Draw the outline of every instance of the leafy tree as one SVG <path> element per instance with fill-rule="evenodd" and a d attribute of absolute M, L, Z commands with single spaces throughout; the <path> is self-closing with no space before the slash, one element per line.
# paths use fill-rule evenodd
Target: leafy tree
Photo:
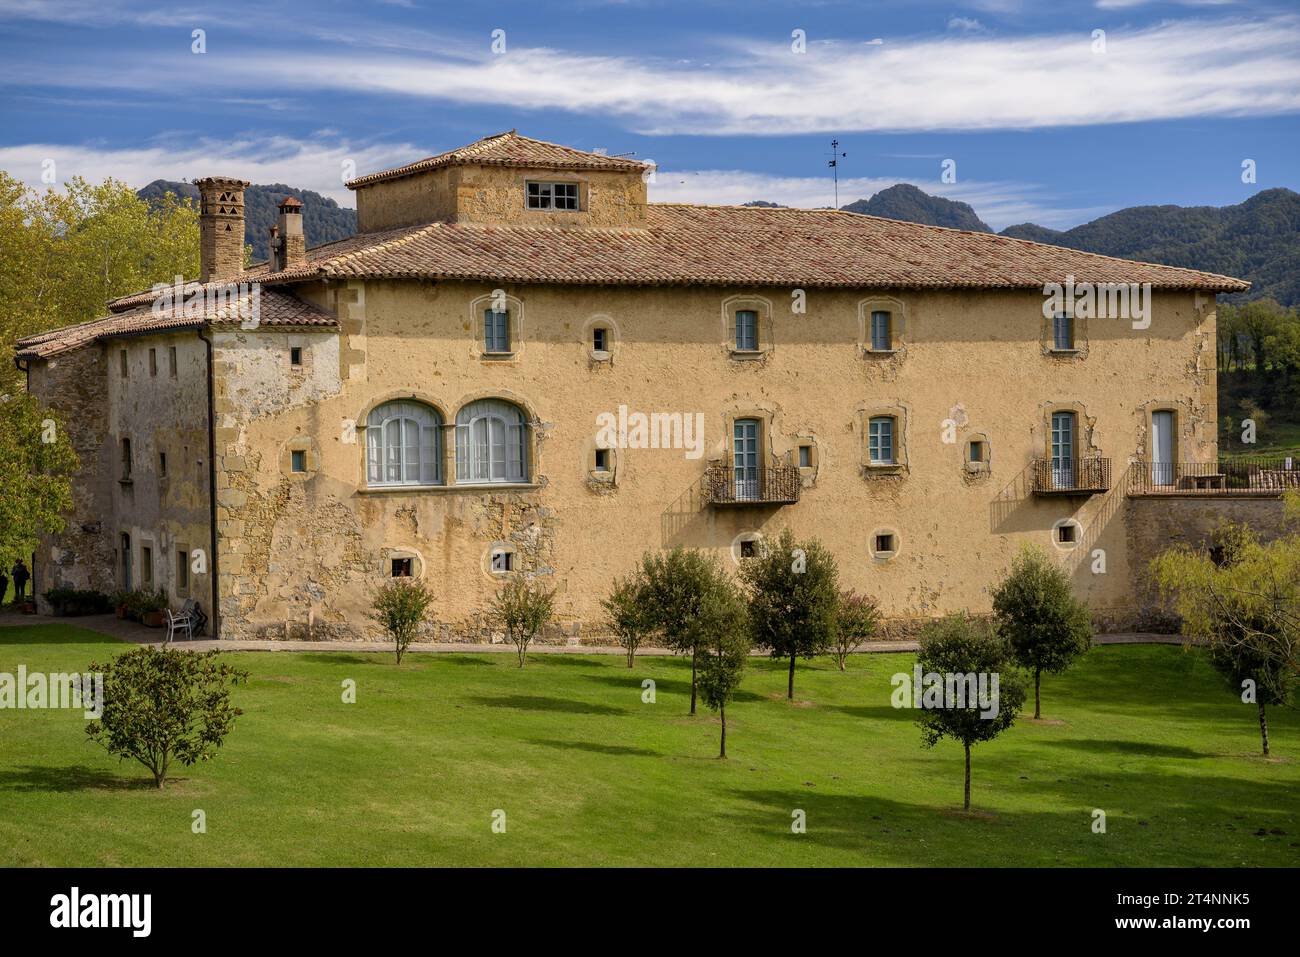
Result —
<path fill-rule="evenodd" d="M 609 596 L 600 601 L 619 644 L 627 651 L 627 668 L 633 668 L 636 651 L 646 637 L 654 631 L 656 626 L 654 613 L 647 598 L 646 582 L 639 568 L 636 573 L 626 578 L 616 579 Z"/>
<path fill-rule="evenodd" d="M 248 674 L 219 660 L 217 651 L 198 653 L 141 646 L 126 652 L 103 664 L 91 663 L 89 672 L 103 674 L 102 716 L 87 725 L 87 735 L 119 758 L 132 758 L 153 772 L 157 788 L 162 788 L 174 760 L 186 766 L 213 759 L 241 711 L 230 704 L 230 687 L 247 679 Z"/>
<path fill-rule="evenodd" d="M 400 665 L 403 657 L 425 620 L 429 609 L 434 600 L 434 595 L 423 582 L 409 578 L 397 578 L 380 587 L 374 596 L 370 617 L 381 626 L 395 645 L 396 663 Z"/>
<path fill-rule="evenodd" d="M 879 627 L 880 618 L 877 600 L 872 597 L 858 594 L 852 589 L 840 591 L 831 643 L 831 653 L 841 671 L 846 670 L 846 659 L 865 641 L 872 637 Z"/>
<path fill-rule="evenodd" d="M 1012 725 L 1027 696 L 1026 688 L 1015 666 L 1009 644 L 986 625 L 960 613 L 926 623 L 919 638 L 918 662 L 923 674 L 933 673 L 943 676 L 984 675 L 991 686 L 992 677 L 997 676 L 997 713 L 986 717 L 978 702 L 964 701 L 965 707 L 956 707 L 953 701 L 942 702 L 940 707 L 925 707 L 916 714 L 926 747 L 932 747 L 945 737 L 960 741 L 965 752 L 964 810 L 970 810 L 971 747 L 978 742 L 991 740 Z"/>
<path fill-rule="evenodd" d="M 1263 755 L 1270 753 L 1266 705 L 1288 705 L 1300 676 L 1300 535 L 1290 534 L 1268 544 L 1261 544 L 1248 527 L 1226 523 L 1215 533 L 1215 551 L 1209 554 L 1181 545 L 1167 550 L 1151 562 L 1152 574 L 1163 598 L 1171 603 L 1182 619 L 1183 634 L 1207 641 L 1210 661 L 1241 696 L 1244 703 L 1256 703 Z M 1289 515 L 1300 509 L 1300 499 L 1290 492 L 1287 505 Z"/>
<path fill-rule="evenodd" d="M 797 657 L 811 658 L 824 653 L 830 644 L 835 629 L 838 600 L 838 571 L 832 555 L 816 539 L 797 543 L 790 529 L 784 529 L 776 542 L 760 550 L 760 554 L 743 562 L 740 575 L 748 591 L 751 632 L 754 645 L 769 650 L 773 658 L 789 657 L 788 698 L 793 700 L 795 664 Z"/>
<path fill-rule="evenodd" d="M 51 188 L 41 194 L 0 170 L 0 345 L 8 352 L 16 339 L 41 331 L 105 316 L 107 299 L 148 289 L 157 282 L 172 282 L 177 274 L 196 279 L 199 267 L 198 207 L 169 194 L 150 204 L 139 198 L 127 184 L 110 179 L 95 185 L 74 177 L 62 191 Z M 12 363 L 0 363 L 0 393 L 17 391 L 22 377 Z"/>
<path fill-rule="evenodd" d="M 1034 719 L 1041 718 L 1040 691 L 1042 673 L 1061 673 L 1091 647 L 1092 625 L 1088 608 L 1073 595 L 1069 580 L 1064 571 L 1053 564 L 1041 549 L 1025 546 L 1013 561 L 1010 573 L 993 591 L 993 606 L 998 633 L 1010 643 L 1016 662 L 1034 673 Z"/>
<path fill-rule="evenodd" d="M 518 573 L 508 579 L 493 599 L 492 615 L 505 631 L 510 641 L 516 645 L 519 668 L 525 667 L 527 648 L 553 616 L 555 591 L 545 589 L 533 578 Z"/>
<path fill-rule="evenodd" d="M 692 667 L 690 714 L 696 714 L 698 656 L 700 635 L 694 624 L 701 612 L 702 604 L 722 572 L 716 560 L 698 551 L 679 546 L 666 553 L 647 553 L 643 556 L 641 566 L 647 604 L 657 631 L 661 632 L 665 644 L 675 652 L 691 655 Z"/>
<path fill-rule="evenodd" d="M 72 507 L 71 478 L 78 468 L 78 458 L 59 417 L 45 408 L 29 393 L 0 396 L 0 568 L 9 569 L 18 558 L 27 559 L 36 549 L 42 534 L 62 531 L 65 526 L 64 514 Z"/>
<path fill-rule="evenodd" d="M 747 629 L 745 601 L 737 588 L 724 574 L 720 573 L 702 601 L 700 612 L 693 625 L 701 651 L 698 682 L 700 695 L 707 706 L 719 713 L 721 722 L 720 757 L 726 759 L 726 706 L 740 684 L 751 645 Z"/>

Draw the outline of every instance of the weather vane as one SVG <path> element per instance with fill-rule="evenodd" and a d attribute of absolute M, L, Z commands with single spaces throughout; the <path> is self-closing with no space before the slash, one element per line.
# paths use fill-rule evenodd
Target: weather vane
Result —
<path fill-rule="evenodd" d="M 835 208 L 839 209 L 838 198 L 838 159 L 847 157 L 847 153 L 839 151 L 839 143 L 837 139 L 832 139 L 831 144 L 832 150 L 830 154 L 831 158 L 828 162 L 828 166 L 833 170 L 835 204 Z"/>

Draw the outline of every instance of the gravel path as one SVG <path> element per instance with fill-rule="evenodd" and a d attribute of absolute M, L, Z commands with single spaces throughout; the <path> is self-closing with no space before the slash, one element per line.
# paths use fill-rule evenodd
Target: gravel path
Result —
<path fill-rule="evenodd" d="M 33 627 L 59 624 L 85 628 L 134 644 L 162 646 L 166 629 L 154 629 L 110 615 L 59 618 L 0 612 L 0 627 L 13 626 Z M 215 649 L 235 651 L 330 651 L 360 653 L 392 654 L 392 646 L 383 642 L 330 641 L 216 640 L 201 638 L 190 641 L 182 640 L 175 643 L 176 647 L 200 651 Z M 507 643 L 432 642 L 411 644 L 409 651 L 439 653 L 473 653 L 482 652 L 515 653 L 514 645 Z M 1096 635 L 1093 640 L 1098 644 L 1182 644 L 1182 636 L 1150 633 L 1117 633 Z M 559 645 L 534 643 L 529 650 L 529 654 L 579 654 L 624 655 L 623 648 L 606 645 Z M 913 640 L 880 640 L 866 643 L 859 650 L 860 654 L 916 651 L 919 645 Z M 670 655 L 671 651 L 663 647 L 646 646 L 638 650 L 638 655 Z"/>

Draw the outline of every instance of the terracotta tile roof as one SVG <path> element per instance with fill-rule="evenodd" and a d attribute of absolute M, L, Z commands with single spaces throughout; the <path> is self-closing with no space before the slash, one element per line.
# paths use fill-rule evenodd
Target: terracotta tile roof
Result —
<path fill-rule="evenodd" d="M 270 284 L 317 278 L 367 277 L 478 280 L 527 283 L 766 286 L 868 288 L 1038 288 L 1073 275 L 1077 283 L 1151 283 L 1153 288 L 1238 292 L 1249 287 L 1246 281 L 1201 271 L 1131 261 L 990 234 L 935 227 L 832 210 L 650 204 L 645 227 L 604 228 L 436 223 L 356 236 L 308 251 L 306 262 L 259 278 Z"/>
<path fill-rule="evenodd" d="M 20 339 L 15 346 L 18 358 L 46 358 L 115 336 L 131 335 L 215 326 L 239 324 L 249 313 L 251 293 L 223 302 L 206 302 L 204 315 L 188 315 L 186 306 L 194 304 L 192 295 L 183 306 L 165 306 L 155 313 L 153 306 L 154 294 L 150 293 L 149 301 L 106 317 Z M 259 292 L 258 318 L 259 326 L 337 328 L 335 317 L 313 305 L 287 293 L 263 288 Z M 202 289 L 212 290 L 221 284 L 208 283 Z"/>
<path fill-rule="evenodd" d="M 629 159 L 580 150 L 523 136 L 513 130 L 481 139 L 471 144 L 399 167 L 358 177 L 345 183 L 352 189 L 441 167 L 469 164 L 559 170 L 607 170 L 640 172 L 646 168 L 644 163 Z"/>

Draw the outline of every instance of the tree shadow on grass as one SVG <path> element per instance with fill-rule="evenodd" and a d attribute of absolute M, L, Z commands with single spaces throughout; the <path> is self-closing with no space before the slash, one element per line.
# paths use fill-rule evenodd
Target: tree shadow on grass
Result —
<path fill-rule="evenodd" d="M 93 769 L 83 765 L 60 767 L 48 767 L 29 765 L 0 771 L 0 791 L 45 792 L 67 793 L 86 790 L 109 790 L 116 791 L 157 790 L 154 781 L 147 777 L 123 777 L 101 769 Z"/>
<path fill-rule="evenodd" d="M 395 664 L 395 653 L 390 649 L 385 652 L 372 652 L 365 655 L 340 652 L 316 652 L 300 653 L 299 657 L 303 660 L 315 663 L 352 665 L 371 664 Z"/>
<path fill-rule="evenodd" d="M 661 757 L 660 752 L 644 748 L 613 745 L 581 741 L 570 741 L 555 739 L 529 739 L 529 743 L 549 747 L 570 750 L 578 750 L 592 753 L 615 756 Z"/>
<path fill-rule="evenodd" d="M 1034 743 L 1055 747 L 1060 747 L 1101 754 L 1106 753 L 1162 758 L 1187 759 L 1203 759 L 1215 756 L 1183 746 L 1170 745 L 1148 742 L 1121 740 L 1079 739 L 1064 739 L 1058 740 L 1044 738 Z"/>
<path fill-rule="evenodd" d="M 447 663 L 462 666 L 493 666 L 493 662 L 484 657 L 478 657 L 471 655 L 456 653 L 438 653 L 433 660 L 440 663 L 446 662 Z"/>
<path fill-rule="evenodd" d="M 839 705 L 825 705 L 830 710 L 837 711 L 856 718 L 915 722 L 916 709 L 906 708 L 894 708 L 890 706 Z"/>
<path fill-rule="evenodd" d="M 627 673 L 615 675 L 582 675 L 585 679 L 599 682 L 625 690 L 641 693 L 641 683 L 647 676 L 635 676 Z M 690 681 L 668 678 L 654 678 L 656 692 L 674 693 L 689 697 L 691 689 Z M 764 696 L 748 691 L 738 689 L 733 695 L 731 700 L 735 702 L 753 702 L 766 700 Z"/>
<path fill-rule="evenodd" d="M 482 696 L 473 698 L 474 701 L 487 706 L 530 711 L 547 711 L 580 714 L 607 715 L 621 715 L 627 713 L 625 709 L 569 699 L 521 695 L 508 696 Z"/>

